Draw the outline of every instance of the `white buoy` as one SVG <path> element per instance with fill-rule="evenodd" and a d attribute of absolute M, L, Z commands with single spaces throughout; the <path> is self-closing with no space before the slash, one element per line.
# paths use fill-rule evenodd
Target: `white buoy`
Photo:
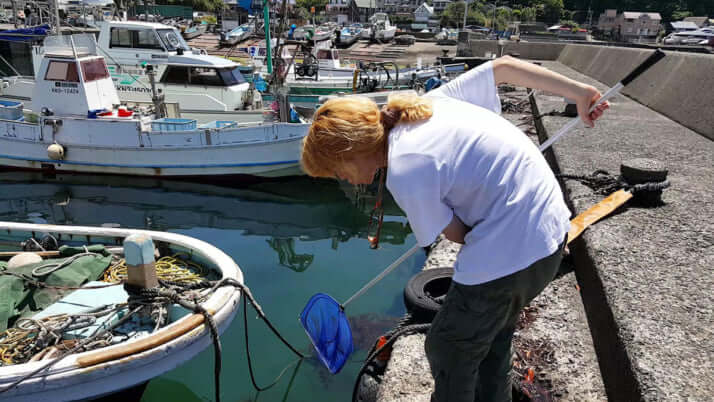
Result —
<path fill-rule="evenodd" d="M 35 253 L 29 252 L 23 252 L 12 257 L 8 262 L 8 269 L 12 269 L 35 263 L 41 262 L 43 260 L 41 256 Z"/>
<path fill-rule="evenodd" d="M 64 159 L 65 151 L 64 147 L 61 145 L 56 143 L 52 143 L 47 149 L 49 159 L 56 160 L 62 160 Z"/>

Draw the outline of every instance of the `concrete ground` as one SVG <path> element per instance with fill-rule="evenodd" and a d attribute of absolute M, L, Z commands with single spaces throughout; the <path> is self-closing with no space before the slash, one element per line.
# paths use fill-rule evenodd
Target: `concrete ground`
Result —
<path fill-rule="evenodd" d="M 554 146 L 555 168 L 571 174 L 588 174 L 599 168 L 618 175 L 621 161 L 633 158 L 654 158 L 668 165 L 672 187 L 664 191 L 662 207 L 650 208 L 628 205 L 587 230 L 571 247 L 575 271 L 564 275 L 555 281 L 525 310 L 536 318 L 517 333 L 514 342 L 517 350 L 545 350 L 540 360 L 530 362 L 517 354 L 515 361 L 519 364 L 534 364 L 537 382 L 549 392 L 548 398 L 558 400 L 712 400 L 714 385 L 709 378 L 712 372 L 714 283 L 711 268 L 714 264 L 714 210 L 711 206 L 714 199 L 714 142 L 623 96 L 613 99 L 611 109 L 594 129 L 577 129 Z M 377 395 L 378 401 L 428 401 L 433 384 L 423 350 L 423 335 L 411 335 L 397 341 Z M 569 181 L 564 185 L 576 215 L 604 198 L 577 182 Z M 438 244 L 427 262 L 426 268 L 452 264 L 459 247 L 446 241 Z M 605 90 L 603 85 L 556 62 L 544 62 L 545 67 Z M 563 110 L 562 98 L 537 93 L 537 105 L 540 113 Z M 545 130 L 552 134 L 568 120 L 557 115 L 542 118 Z"/>

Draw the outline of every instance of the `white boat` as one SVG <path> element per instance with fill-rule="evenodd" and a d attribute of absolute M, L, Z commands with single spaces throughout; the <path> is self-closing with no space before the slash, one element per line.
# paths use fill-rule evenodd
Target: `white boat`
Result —
<path fill-rule="evenodd" d="M 158 328 L 141 329 L 131 336 L 116 336 L 107 342 L 109 346 L 76 353 L 70 353 L 44 370 L 36 372 L 55 358 L 0 365 L 0 399 L 9 402 L 63 401 L 82 400 L 99 397 L 144 383 L 184 363 L 211 346 L 211 336 L 203 316 L 173 306 L 168 309 L 168 323 Z M 4 245 L 17 243 L 34 237 L 40 233 L 48 234 L 61 243 L 80 246 L 99 243 L 116 244 L 131 235 L 147 235 L 154 241 L 167 246 L 167 253 L 184 253 L 220 278 L 228 278 L 243 283 L 243 274 L 232 259 L 214 246 L 194 238 L 173 233 L 101 227 L 67 226 L 4 222 L 0 222 L 1 239 Z M 219 333 L 223 332 L 233 320 L 240 301 L 240 292 L 232 287 L 220 287 L 215 292 L 207 293 L 200 305 L 211 313 Z M 91 296 L 84 296 L 82 304 L 92 306 L 110 305 L 117 307 L 113 320 L 126 309 L 116 304 L 127 300 L 120 287 L 112 286 L 108 288 L 76 290 L 71 296 L 91 292 Z M 85 309 L 79 309 L 66 298 L 49 306 L 46 310 L 77 314 Z M 77 338 L 82 339 L 93 336 L 90 330 Z M 113 321 L 105 321 L 107 324 L 97 323 L 97 331 Z M 115 248 L 112 253 L 122 254 L 123 249 Z M 7 387 L 19 380 L 23 381 L 11 388 Z M 38 313 L 31 318 L 38 320 L 42 314 Z M 210 374 L 206 373 L 207 381 L 211 380 Z"/>
<path fill-rule="evenodd" d="M 680 45 L 706 45 L 709 41 L 714 40 L 714 28 L 706 27 L 697 30 L 672 33 L 663 39 L 663 44 Z"/>
<path fill-rule="evenodd" d="M 371 16 L 369 20 L 372 26 L 372 30 L 374 30 L 375 39 L 382 41 L 390 41 L 394 38 L 396 31 L 396 26 L 391 25 L 388 15 L 385 13 L 376 13 Z"/>
<path fill-rule="evenodd" d="M 263 121 L 262 100 L 259 93 L 251 89 L 250 85 L 240 73 L 238 64 L 230 60 L 204 54 L 189 47 L 175 28 L 162 24 L 133 21 L 107 21 L 101 25 L 97 49 L 106 59 L 110 74 L 122 101 L 131 102 L 151 102 L 151 87 L 144 65 L 149 64 L 156 67 L 157 86 L 165 96 L 166 103 L 179 103 L 182 117 L 194 118 L 203 123 L 212 119 L 210 112 L 237 112 L 234 119 L 247 122 Z M 4 78 L 0 87 L 0 99 L 22 101 L 28 109 L 35 109 L 31 102 L 35 77 L 14 76 Z M 32 52 L 36 78 L 44 51 L 43 47 L 35 46 Z M 252 112 L 241 112 L 248 109 Z"/>
<path fill-rule="evenodd" d="M 220 36 L 219 43 L 222 45 L 233 45 L 248 38 L 253 32 L 254 27 L 255 23 L 245 23 L 227 32 L 222 32 Z"/>
<path fill-rule="evenodd" d="M 347 46 L 352 44 L 361 38 L 363 29 L 362 24 L 354 23 L 347 27 L 344 27 L 340 32 L 340 44 Z"/>
<path fill-rule="evenodd" d="M 332 39 L 336 29 L 336 25 L 331 23 L 328 23 L 321 25 L 316 28 L 312 37 L 312 40 L 316 42 L 321 41 L 326 41 Z"/>
<path fill-rule="evenodd" d="M 34 86 L 34 113 L 24 113 L 21 103 L 0 105 L 0 164 L 14 168 L 152 176 L 206 176 L 242 174 L 264 176 L 279 176 L 299 174 L 299 157 L 302 139 L 306 134 L 308 125 L 289 123 L 239 123 L 231 121 L 215 121 L 199 125 L 192 119 L 154 119 L 141 110 L 131 111 L 116 107 L 120 102 L 103 57 L 96 54 L 94 38 L 91 34 L 45 38 L 45 49 L 38 76 L 44 78 Z"/>
<path fill-rule="evenodd" d="M 189 40 L 187 39 L 192 39 L 197 37 L 201 35 L 206 32 L 208 25 L 204 23 L 198 24 L 193 24 L 187 27 L 182 33 L 183 38 Z"/>

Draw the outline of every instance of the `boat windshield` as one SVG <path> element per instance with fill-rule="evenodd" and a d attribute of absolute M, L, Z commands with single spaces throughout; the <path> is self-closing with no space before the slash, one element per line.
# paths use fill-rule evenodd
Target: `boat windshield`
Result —
<path fill-rule="evenodd" d="M 247 82 L 243 76 L 240 72 L 238 67 L 229 67 L 227 68 L 221 68 L 217 69 L 217 70 L 223 81 L 226 86 L 231 86 L 241 84 Z"/>
<path fill-rule="evenodd" d="M 187 51 L 190 50 L 188 45 L 180 35 L 177 35 L 174 29 L 157 29 L 158 34 L 168 51 L 174 51 L 180 48 Z"/>

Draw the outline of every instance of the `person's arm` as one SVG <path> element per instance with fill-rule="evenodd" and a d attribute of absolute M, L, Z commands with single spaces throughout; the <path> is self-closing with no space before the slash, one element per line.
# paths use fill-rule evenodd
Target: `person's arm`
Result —
<path fill-rule="evenodd" d="M 443 233 L 447 239 L 453 242 L 461 244 L 465 244 L 465 235 L 472 229 L 467 226 L 455 215 L 454 215 L 450 223 L 444 228 Z"/>
<path fill-rule="evenodd" d="M 600 92 L 594 87 L 571 79 L 542 67 L 508 56 L 503 56 L 493 61 L 493 72 L 496 85 L 506 83 L 524 87 L 544 90 L 575 100 L 579 116 L 588 127 L 593 127 L 593 121 L 600 117 L 609 106 L 607 102 L 595 108 L 592 112 L 588 113 L 589 108 L 601 97 Z"/>

